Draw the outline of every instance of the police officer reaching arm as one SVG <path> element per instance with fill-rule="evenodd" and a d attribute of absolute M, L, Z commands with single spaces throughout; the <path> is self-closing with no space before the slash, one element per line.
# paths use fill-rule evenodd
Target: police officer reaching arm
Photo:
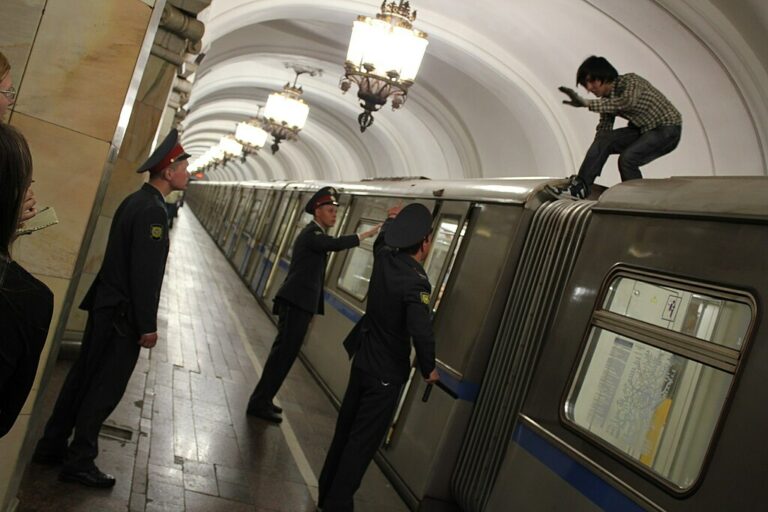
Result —
<path fill-rule="evenodd" d="M 98 454 L 98 437 L 102 424 L 120 401 L 135 366 L 141 347 L 152 348 L 157 342 L 157 312 L 169 245 L 167 215 L 163 197 L 172 191 L 185 189 L 188 181 L 186 153 L 178 142 L 178 132 L 173 130 L 137 172 L 149 172 L 149 182 L 123 200 L 114 215 L 101 269 L 80 306 L 89 313 L 79 357 L 68 374 L 42 438 L 39 442 L 32 460 L 44 464 L 64 463 L 58 479 L 94 487 L 113 487 L 115 478 L 99 470 L 93 462 Z M 74 436 L 68 445 L 68 440 L 74 429 Z"/>
<path fill-rule="evenodd" d="M 401 209 L 395 206 L 388 211 L 388 217 L 374 245 L 374 261 L 369 288 L 365 315 L 356 325 L 345 340 L 344 345 L 353 361 L 348 384 L 339 413 L 335 431 L 319 480 L 319 505 L 326 512 L 349 512 L 353 510 L 353 497 L 371 460 L 383 439 L 395 410 L 402 385 L 406 382 L 410 371 L 410 351 L 412 338 L 420 373 L 427 383 L 437 382 L 439 378 L 435 363 L 435 343 L 429 309 L 431 288 L 422 264 L 430 250 L 432 216 L 425 206 L 415 203 Z"/>
<path fill-rule="evenodd" d="M 326 230 L 335 225 L 338 207 L 337 192 L 333 187 L 323 187 L 314 194 L 305 207 L 305 212 L 313 214 L 313 218 L 298 236 L 294 244 L 292 261 L 285 281 L 279 290 L 274 301 L 273 313 L 278 315 L 278 331 L 260 379 L 249 400 L 246 412 L 251 416 L 275 423 L 280 423 L 282 409 L 274 404 L 273 400 L 298 355 L 313 314 L 324 314 L 324 281 L 328 253 L 351 248 L 359 245 L 360 241 L 378 233 L 380 225 L 365 232 L 336 238 L 326 234 Z"/>

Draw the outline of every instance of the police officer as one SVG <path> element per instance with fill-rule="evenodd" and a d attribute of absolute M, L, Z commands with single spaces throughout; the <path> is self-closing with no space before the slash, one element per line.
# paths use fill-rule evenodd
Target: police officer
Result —
<path fill-rule="evenodd" d="M 344 345 L 353 361 L 348 384 L 339 413 L 334 436 L 319 479 L 319 505 L 326 512 L 347 512 L 353 510 L 353 497 L 371 460 L 383 439 L 395 410 L 401 386 L 406 382 L 410 371 L 410 341 L 412 337 L 420 371 L 426 382 L 431 384 L 439 380 L 435 364 L 435 344 L 429 309 L 431 287 L 422 265 L 430 249 L 432 216 L 425 206 L 414 202 L 398 213 L 399 207 L 393 207 L 374 245 L 375 258 L 369 287 L 366 313 L 345 340 Z"/>
<path fill-rule="evenodd" d="M 158 339 L 156 318 L 169 244 L 167 215 L 163 197 L 172 191 L 185 189 L 188 182 L 186 153 L 178 142 L 178 132 L 172 129 L 163 142 L 136 172 L 149 172 L 149 182 L 125 199 L 115 212 L 101 269 L 79 308 L 89 312 L 80 355 L 69 372 L 33 458 L 35 462 L 46 464 L 65 462 L 58 479 L 94 487 L 112 487 L 115 483 L 114 477 L 99 470 L 94 462 L 98 452 L 98 436 L 102 424 L 120 401 L 136 363 L 141 347 L 153 348 Z M 67 448 L 67 441 L 74 428 L 74 437 Z"/>
<path fill-rule="evenodd" d="M 260 379 L 248 402 L 247 414 L 275 423 L 282 422 L 281 409 L 271 402 L 281 386 L 296 358 L 313 314 L 324 314 L 324 284 L 327 253 L 351 248 L 359 245 L 360 240 L 373 236 L 378 232 L 379 226 L 362 233 L 335 238 L 326 234 L 326 230 L 335 225 L 338 205 L 336 189 L 324 186 L 314 194 L 305 207 L 305 211 L 315 217 L 301 232 L 294 243 L 292 259 L 286 279 L 276 295 L 272 312 L 278 316 L 278 331 Z"/>

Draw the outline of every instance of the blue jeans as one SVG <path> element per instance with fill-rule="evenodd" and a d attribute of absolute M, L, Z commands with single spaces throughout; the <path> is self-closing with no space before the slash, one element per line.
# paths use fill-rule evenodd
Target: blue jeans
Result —
<path fill-rule="evenodd" d="M 638 128 L 630 126 L 598 134 L 588 150 L 579 171 L 578 175 L 589 189 L 601 172 L 604 165 L 609 156 L 613 154 L 619 154 L 618 166 L 622 181 L 642 178 L 640 167 L 674 150 L 678 145 L 681 135 L 681 126 L 668 125 L 659 127 L 641 134 Z"/>

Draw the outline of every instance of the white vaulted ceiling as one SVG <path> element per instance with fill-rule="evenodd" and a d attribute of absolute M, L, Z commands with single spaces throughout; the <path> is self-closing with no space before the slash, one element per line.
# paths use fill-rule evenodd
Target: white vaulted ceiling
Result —
<path fill-rule="evenodd" d="M 765 174 L 768 157 L 768 3 L 758 0 L 413 0 L 410 5 L 419 11 L 414 27 L 429 33 L 428 51 L 404 107 L 394 113 L 388 105 L 374 115 L 374 125 L 361 135 L 357 124 L 358 106 L 355 86 L 344 96 L 338 87 L 352 24 L 357 15 L 373 16 L 381 6 L 378 0 L 215 0 L 199 17 L 205 22 L 204 59 L 196 74 L 182 139 L 194 158 L 255 113 L 270 93 L 294 78 L 284 63 L 302 63 L 324 69 L 322 77 L 301 76 L 299 81 L 311 111 L 297 142 L 283 142 L 276 156 L 267 150 L 209 174 L 212 179 L 295 179 L 342 180 L 407 175 L 440 178 L 519 176 L 562 176 L 574 173 L 593 135 L 598 115 L 563 105 L 557 85 L 574 86 L 576 68 L 588 55 L 605 55 L 621 73 L 633 71 L 649 79 L 677 105 L 684 117 L 683 138 L 677 150 L 644 168 L 646 177 L 681 175 Z M 609 161 L 600 182 L 606 186 L 618 182 L 615 162 Z"/>

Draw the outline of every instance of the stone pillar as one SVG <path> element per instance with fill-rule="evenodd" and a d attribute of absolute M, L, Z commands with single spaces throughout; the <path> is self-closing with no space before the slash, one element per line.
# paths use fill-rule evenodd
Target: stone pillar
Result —
<path fill-rule="evenodd" d="M 170 20 L 171 28 L 160 33 L 167 51 L 178 48 L 178 59 L 182 59 L 190 43 L 174 32 L 190 33 L 191 44 L 199 44 L 203 26 L 187 14 L 166 4 L 166 0 L 122 0 L 113 3 L 100 0 L 3 0 L 0 21 L 0 49 L 10 60 L 18 97 L 9 121 L 25 135 L 33 152 L 35 188 L 39 206 L 53 205 L 61 223 L 17 241 L 13 248 L 14 259 L 50 287 L 55 297 L 53 318 L 34 387 L 12 431 L 0 440 L 0 512 L 14 509 L 19 482 L 32 449 L 41 423 L 45 421 L 36 402 L 39 389 L 46 383 L 65 333 L 76 338 L 85 318 L 75 312 L 83 291 L 100 265 L 112 214 L 123 197 L 138 187 L 145 177 L 134 172 L 153 146 L 179 63 L 150 54 L 162 17 Z M 211 0 L 168 0 L 186 11 L 205 8 Z"/>

